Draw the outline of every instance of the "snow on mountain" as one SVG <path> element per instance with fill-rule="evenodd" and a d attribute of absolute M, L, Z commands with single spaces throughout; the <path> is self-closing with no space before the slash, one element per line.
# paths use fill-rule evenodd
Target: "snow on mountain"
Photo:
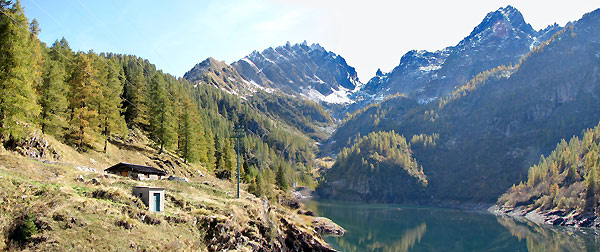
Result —
<path fill-rule="evenodd" d="M 268 48 L 261 52 L 255 51 L 242 59 L 231 64 L 245 80 L 251 81 L 264 88 L 276 89 L 290 95 L 301 95 L 313 100 L 328 103 L 338 104 L 351 103 L 350 94 L 363 85 L 358 79 L 355 69 L 347 64 L 344 58 L 332 52 L 328 51 L 319 44 L 308 45 L 306 41 L 300 44 L 291 45 L 289 42 L 283 46 Z"/>
<path fill-rule="evenodd" d="M 415 97 L 424 103 L 429 102 L 433 99 L 447 95 L 457 86 L 461 86 L 473 76 L 481 72 L 500 65 L 515 64 L 525 54 L 542 42 L 547 40 L 562 28 L 555 24 L 536 32 L 530 24 L 526 23 L 521 13 L 515 8 L 510 5 L 487 14 L 479 25 L 475 27 L 471 33 L 456 45 L 434 52 L 411 50 L 402 57 L 398 66 L 388 73 L 377 73 L 356 96 L 378 98 L 400 93 Z"/>

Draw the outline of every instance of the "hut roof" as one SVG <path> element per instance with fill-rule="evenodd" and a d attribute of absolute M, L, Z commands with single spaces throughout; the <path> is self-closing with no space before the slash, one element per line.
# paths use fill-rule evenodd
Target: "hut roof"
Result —
<path fill-rule="evenodd" d="M 153 167 L 124 163 L 119 163 L 117 164 L 112 166 L 104 170 L 108 172 L 113 171 L 123 170 L 121 169 L 136 171 L 134 172 L 149 174 L 154 174 L 162 176 L 166 176 L 164 175 L 168 174 L 164 171 Z"/>

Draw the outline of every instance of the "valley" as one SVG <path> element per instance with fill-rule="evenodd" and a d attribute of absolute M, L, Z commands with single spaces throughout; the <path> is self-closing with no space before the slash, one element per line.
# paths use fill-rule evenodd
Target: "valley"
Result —
<path fill-rule="evenodd" d="M 600 189 L 598 139 L 600 108 L 600 8 L 562 26 L 555 24 L 535 31 L 518 9 L 509 5 L 488 13 L 462 41 L 436 51 L 412 50 L 399 57 L 399 64 L 387 73 L 379 70 L 365 83 L 346 59 L 316 43 L 292 43 L 255 51 L 231 63 L 208 57 L 179 77 L 166 73 L 147 59 L 127 54 L 73 50 L 64 37 L 49 44 L 40 41 L 37 19 L 28 20 L 19 1 L 1 2 L 0 36 L 0 67 L 0 120 L 1 250 L 38 250 L 177 251 L 334 251 L 411 251 L 416 250 L 505 251 L 510 250 L 597 251 L 593 228 L 599 226 Z M 178 180 L 138 180 L 107 174 L 102 170 L 120 162 L 156 167 Z M 165 213 L 146 211 L 142 202 L 129 192 L 132 186 L 165 187 Z M 577 227 L 575 242 L 565 238 L 565 229 L 545 225 Z M 465 230 L 465 237 L 445 236 L 446 230 Z M 382 226 L 392 219 L 399 228 L 391 230 Z M 237 181 L 241 181 L 241 198 L 235 198 Z M 314 199 L 300 201 L 295 197 L 309 193 Z M 496 235 L 478 239 L 480 232 Z"/>

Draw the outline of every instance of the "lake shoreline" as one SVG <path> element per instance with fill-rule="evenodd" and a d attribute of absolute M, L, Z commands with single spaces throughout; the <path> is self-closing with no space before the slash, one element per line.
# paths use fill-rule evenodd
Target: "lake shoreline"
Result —
<path fill-rule="evenodd" d="M 493 205 L 487 211 L 498 216 L 506 216 L 514 218 L 524 218 L 535 223 L 555 226 L 584 227 L 588 228 L 591 227 L 600 227 L 600 219 L 592 213 L 584 213 L 573 210 L 572 211 L 556 210 L 544 210 L 529 208 L 523 206 L 514 208 L 508 207 L 501 207 L 497 205 Z"/>
<path fill-rule="evenodd" d="M 297 197 L 298 200 L 303 201 L 311 200 L 323 202 L 345 202 L 357 204 L 380 204 L 403 205 L 409 205 L 427 207 L 461 210 L 477 212 L 487 212 L 490 207 L 495 206 L 491 203 L 475 202 L 465 202 L 448 200 L 446 201 L 417 201 L 395 202 L 374 202 L 358 200 L 336 199 L 324 198 L 319 196 L 319 194 L 312 191 L 309 197 Z"/>

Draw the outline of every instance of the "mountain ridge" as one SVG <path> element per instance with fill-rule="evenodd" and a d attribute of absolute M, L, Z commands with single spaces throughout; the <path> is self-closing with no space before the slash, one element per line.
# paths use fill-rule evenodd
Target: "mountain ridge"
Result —
<path fill-rule="evenodd" d="M 600 22 L 600 9 L 586 15 L 554 35 L 549 41 L 542 43 L 520 59 L 516 66 L 499 66 L 476 76 L 462 88 L 457 90 L 456 97 L 419 105 L 416 97 L 400 95 L 368 107 L 353 115 L 339 127 L 322 150 L 334 153 L 338 150 L 329 146 L 343 147 L 345 140 L 372 132 L 393 130 L 406 137 L 422 134 L 439 134 L 438 144 L 434 147 L 413 152 L 414 157 L 422 165 L 430 183 L 421 199 L 492 202 L 508 187 L 522 178 L 526 169 L 542 154 L 547 154 L 560 139 L 566 138 L 598 123 L 600 116 L 600 100 L 595 94 L 600 87 L 600 80 L 598 30 Z"/>
<path fill-rule="evenodd" d="M 403 55 L 398 66 L 391 71 L 374 77 L 368 81 L 360 95 L 372 98 L 375 102 L 395 93 L 403 93 L 407 95 L 418 97 L 423 104 L 448 94 L 457 86 L 461 85 L 478 73 L 496 66 L 515 64 L 520 57 L 532 49 L 541 42 L 548 39 L 562 27 L 555 24 L 536 32 L 524 19 L 521 13 L 513 7 L 509 5 L 488 13 L 472 32 L 456 45 L 447 47 L 433 52 L 422 50 L 412 50 Z"/>

